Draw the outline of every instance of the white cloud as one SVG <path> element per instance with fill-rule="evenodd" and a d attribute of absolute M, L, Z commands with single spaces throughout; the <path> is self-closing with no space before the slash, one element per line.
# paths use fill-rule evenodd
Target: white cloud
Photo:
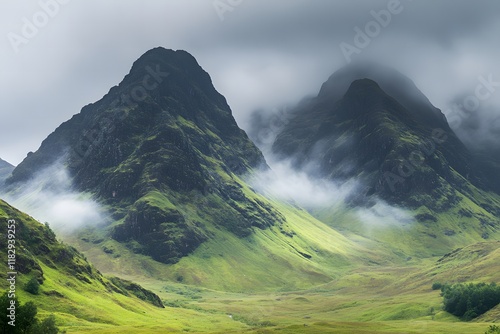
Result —
<path fill-rule="evenodd" d="M 5 194 L 0 194 L 1 197 L 20 210 L 29 214 L 41 222 L 48 222 L 53 229 L 59 233 L 68 233 L 86 225 L 94 225 L 101 224 L 106 222 L 106 212 L 97 202 L 92 199 L 90 195 L 78 192 L 72 189 L 72 181 L 65 167 L 59 161 L 36 174 L 34 178 L 24 184 L 16 184 L 15 189 Z"/>
<path fill-rule="evenodd" d="M 351 182 L 342 184 L 338 184 L 324 179 L 312 177 L 310 173 L 294 169 L 291 165 L 291 161 L 281 161 L 270 163 L 271 169 L 259 172 L 251 178 L 250 183 L 257 191 L 269 194 L 274 197 L 287 201 L 293 201 L 299 205 L 309 209 L 320 207 L 325 207 L 332 206 L 341 202 L 356 188 L 356 182 Z"/>
<path fill-rule="evenodd" d="M 365 228 L 370 229 L 394 226 L 404 227 L 416 220 L 408 212 L 408 211 L 398 207 L 392 206 L 382 200 L 378 200 L 375 205 L 369 208 L 356 208 L 356 215 L 363 224 Z"/>

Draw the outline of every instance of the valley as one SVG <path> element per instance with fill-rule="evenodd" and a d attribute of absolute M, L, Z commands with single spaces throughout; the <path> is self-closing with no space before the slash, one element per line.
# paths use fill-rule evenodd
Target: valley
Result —
<path fill-rule="evenodd" d="M 292 333 L 474 333 L 482 334 L 486 331 L 488 323 L 498 321 L 499 311 L 498 307 L 484 315 L 477 321 L 465 323 L 441 310 L 442 302 L 439 292 L 431 289 L 432 283 L 438 281 L 456 281 L 498 280 L 498 271 L 494 270 L 498 255 L 498 242 L 478 244 L 460 254 L 460 259 L 449 259 L 443 266 L 437 257 L 416 265 L 396 267 L 367 267 L 355 269 L 327 283 L 309 289 L 260 293 L 229 293 L 175 283 L 146 279 L 137 276 L 129 277 L 135 280 L 141 279 L 145 287 L 158 292 L 163 300 L 168 300 L 166 306 L 176 312 L 193 310 L 204 315 L 220 316 L 223 323 L 237 325 L 238 328 L 215 331 L 213 333 L 271 333 L 275 332 Z M 198 331 L 190 321 L 185 321 L 186 327 L 176 329 L 180 332 L 210 333 L 210 330 Z M 483 253 L 484 260 L 476 263 L 478 258 L 469 255 Z"/>
<path fill-rule="evenodd" d="M 0 160 L 0 204 L 1 228 L 10 218 L 19 221 L 19 300 L 35 302 L 42 318 L 53 314 L 60 329 L 73 333 L 484 333 L 489 325 L 500 322 L 500 305 L 467 322 L 443 310 L 443 298 L 435 285 L 500 282 L 500 193 L 490 176 L 500 171 L 495 163 L 464 145 L 449 126 L 445 117 L 418 89 L 409 78 L 392 70 L 349 66 L 336 72 L 325 82 L 317 95 L 289 111 L 283 127 L 269 147 L 256 147 L 255 132 L 240 129 L 225 98 L 214 87 L 210 77 L 189 52 L 159 47 L 146 52 L 133 64 L 129 73 L 100 100 L 87 106 L 57 128 L 16 167 Z M 151 89 L 141 86 L 153 67 L 163 74 Z M 143 87 L 144 99 L 122 100 Z M 25 287 L 35 279 L 40 289 L 33 293 Z M 6 263 L 6 242 L 2 239 L 2 263 Z M 0 287 L 8 288 L 4 272 Z"/>

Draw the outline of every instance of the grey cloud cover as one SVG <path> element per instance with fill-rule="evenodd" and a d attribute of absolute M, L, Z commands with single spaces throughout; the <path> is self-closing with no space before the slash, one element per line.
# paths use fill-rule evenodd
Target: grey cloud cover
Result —
<path fill-rule="evenodd" d="M 0 110 L 1 114 L 0 157 L 14 164 L 19 163 L 29 151 L 36 150 L 43 139 L 61 123 L 80 111 L 81 107 L 99 99 L 128 72 L 134 60 L 149 49 L 158 46 L 175 49 L 184 49 L 193 54 L 212 78 L 217 89 L 227 98 L 240 125 L 246 127 L 251 111 L 261 108 L 271 109 L 286 103 L 293 103 L 310 94 L 315 94 L 333 71 L 347 64 L 339 46 L 341 42 L 353 43 L 355 26 L 363 29 L 373 18 L 369 12 L 386 9 L 391 0 L 329 1 L 325 0 L 244 0 L 225 13 L 221 22 L 212 0 L 150 0 L 146 2 L 110 0 L 67 1 L 39 32 L 15 53 L 8 38 L 9 33 L 21 34 L 24 18 L 30 19 L 41 10 L 40 4 L 56 0 L 43 0 L 26 3 L 13 0 L 4 0 L 0 6 L 0 67 Z M 392 66 L 409 76 L 436 106 L 446 111 L 454 100 L 473 89 L 478 76 L 491 74 L 500 81 L 499 60 L 500 2 L 493 0 L 472 1 L 456 0 L 401 0 L 402 11 L 355 57 L 373 59 Z M 493 98 L 486 107 L 489 115 L 494 115 L 498 105 Z"/>

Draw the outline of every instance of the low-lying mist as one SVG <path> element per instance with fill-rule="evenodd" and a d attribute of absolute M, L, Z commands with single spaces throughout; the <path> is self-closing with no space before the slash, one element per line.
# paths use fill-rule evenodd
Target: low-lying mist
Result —
<path fill-rule="evenodd" d="M 294 169 L 290 160 L 284 160 L 280 161 L 274 160 L 268 160 L 271 169 L 261 171 L 254 175 L 250 180 L 252 187 L 261 193 L 267 194 L 285 201 L 292 201 L 305 208 L 312 209 L 339 204 L 352 193 L 357 186 L 355 182 L 349 182 L 341 184 L 311 176 L 311 174 L 301 170 Z"/>
<path fill-rule="evenodd" d="M 356 215 L 359 220 L 364 223 L 366 227 L 374 228 L 392 226 L 397 226 L 401 227 L 411 223 L 415 222 L 414 217 L 406 210 L 402 208 L 391 205 L 381 199 L 377 199 L 372 207 L 358 208 L 356 210 Z"/>
<path fill-rule="evenodd" d="M 249 182 L 255 190 L 262 194 L 269 195 L 275 198 L 295 204 L 305 209 L 310 210 L 334 208 L 344 203 L 358 191 L 363 188 L 359 182 L 352 180 L 344 183 L 317 178 L 304 171 L 294 169 L 289 160 L 269 162 L 270 170 L 261 171 L 252 176 Z M 382 228 L 392 226 L 402 226 L 414 222 L 413 216 L 404 209 L 389 204 L 383 200 L 372 196 L 369 201 L 369 205 L 352 208 L 354 215 L 365 227 L 369 231 L 375 228 Z"/>
<path fill-rule="evenodd" d="M 274 156 L 270 147 L 262 147 L 270 169 L 261 170 L 253 175 L 248 181 L 257 192 L 297 205 L 307 210 L 311 211 L 341 207 L 348 207 L 350 199 L 354 197 L 359 198 L 358 193 L 364 189 L 362 182 L 353 178 L 347 181 L 330 180 L 314 175 L 318 175 L 314 166 L 314 157 L 310 163 L 299 169 L 294 168 L 293 159 L 279 159 Z M 353 217 L 361 222 L 368 233 L 374 229 L 392 226 L 404 226 L 415 221 L 413 216 L 403 208 L 391 205 L 376 196 L 372 196 L 363 205 L 352 207 Z"/>
<path fill-rule="evenodd" d="M 16 184 L 14 189 L 11 189 L 7 192 L 0 193 L 0 196 L 10 204 L 41 222 L 47 222 L 57 232 L 61 234 L 65 234 L 73 232 L 79 228 L 88 225 L 96 225 L 106 221 L 106 211 L 88 194 L 78 192 L 73 188 L 71 177 L 61 160 L 40 171 L 28 182 L 21 184 Z"/>

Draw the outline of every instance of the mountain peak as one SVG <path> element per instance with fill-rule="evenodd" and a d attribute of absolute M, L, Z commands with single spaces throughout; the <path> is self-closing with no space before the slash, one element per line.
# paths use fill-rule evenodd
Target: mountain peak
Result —
<path fill-rule="evenodd" d="M 319 93 L 321 97 L 331 96 L 334 98 L 338 98 L 337 94 L 339 90 L 348 88 L 352 82 L 364 79 L 369 79 L 376 82 L 385 88 L 392 82 L 393 84 L 402 85 L 406 87 L 414 85 L 413 81 L 398 71 L 390 67 L 374 62 L 358 62 L 349 64 L 335 71 L 322 86 Z"/>
<path fill-rule="evenodd" d="M 371 79 L 367 78 L 359 79 L 353 81 L 350 85 L 345 95 L 345 97 L 353 95 L 356 97 L 362 96 L 366 96 L 383 93 L 382 89 L 377 82 Z"/>
<path fill-rule="evenodd" d="M 113 100 L 117 98 L 117 93 L 121 94 L 120 99 L 123 100 L 123 90 L 129 91 L 125 95 L 128 99 L 125 103 L 129 105 L 140 100 L 144 100 L 149 97 L 158 99 L 177 90 L 176 94 L 181 94 L 191 99 L 199 92 L 205 95 L 209 99 L 215 101 L 226 109 L 230 109 L 229 108 L 225 99 L 215 88 L 208 73 L 200 66 L 195 58 L 189 52 L 182 50 L 174 50 L 161 47 L 157 47 L 146 52 L 137 59 L 133 64 L 130 71 L 118 86 L 112 88 L 109 94 Z"/>
<path fill-rule="evenodd" d="M 340 69 L 331 75 L 322 86 L 317 98 L 329 101 L 336 101 L 342 98 L 353 82 L 362 79 L 370 79 L 376 82 L 381 89 L 388 95 L 396 100 L 411 113 L 413 118 L 428 126 L 436 128 L 441 128 L 449 130 L 449 126 L 443 113 L 431 103 L 427 97 L 421 92 L 410 78 L 396 70 L 390 67 L 371 62 L 367 63 L 360 62 L 350 64 Z"/>
<path fill-rule="evenodd" d="M 69 167 L 78 166 L 74 171 L 78 182 L 81 171 L 80 163 L 93 164 L 88 160 L 89 151 L 95 152 L 103 150 L 104 144 L 109 146 L 105 149 L 114 152 L 103 161 L 105 165 L 119 163 L 124 156 L 122 147 L 127 146 L 127 152 L 134 147 L 132 135 L 139 137 L 161 133 L 170 140 L 186 141 L 180 138 L 193 129 L 189 127 L 177 134 L 165 134 L 171 125 L 178 122 L 186 122 L 229 142 L 240 142 L 235 146 L 249 149 L 246 156 L 241 153 L 238 159 L 229 158 L 230 154 L 228 148 L 222 156 L 231 160 L 230 168 L 243 172 L 248 169 L 265 163 L 262 155 L 257 148 L 247 143 L 248 139 L 245 133 L 239 128 L 225 99 L 215 88 L 208 73 L 202 68 L 191 54 L 182 50 L 172 50 L 158 47 L 148 51 L 135 61 L 130 71 L 119 84 L 111 89 L 102 99 L 83 108 L 82 112 L 63 124 L 42 143 L 41 149 L 29 156 L 21 163 L 7 182 L 12 183 L 29 179 L 36 171 L 53 163 L 61 157 L 64 152 L 69 152 L 68 161 Z M 207 142 L 203 142 L 191 135 L 198 149 L 206 154 L 209 150 Z M 121 145 L 111 143 L 111 141 L 121 142 Z M 130 146 L 122 143 L 129 142 Z"/>
<path fill-rule="evenodd" d="M 135 61 L 132 67 L 131 72 L 141 69 L 145 68 L 146 66 L 165 65 L 174 65 L 185 70 L 200 70 L 204 72 L 201 67 L 193 56 L 188 52 L 184 50 L 176 50 L 168 49 L 161 47 L 156 47 L 146 52 Z"/>
<path fill-rule="evenodd" d="M 364 88 L 379 88 L 380 90 L 380 86 L 378 84 L 378 83 L 371 79 L 367 78 L 362 78 L 364 79 L 358 79 L 352 82 L 349 89 Z"/>
<path fill-rule="evenodd" d="M 184 57 L 189 58 L 195 61 L 197 60 L 188 52 L 184 50 L 178 50 L 168 49 L 161 46 L 158 46 L 147 51 L 140 57 L 139 57 L 138 61 L 149 58 L 154 57 L 167 58 L 172 57 Z"/>

